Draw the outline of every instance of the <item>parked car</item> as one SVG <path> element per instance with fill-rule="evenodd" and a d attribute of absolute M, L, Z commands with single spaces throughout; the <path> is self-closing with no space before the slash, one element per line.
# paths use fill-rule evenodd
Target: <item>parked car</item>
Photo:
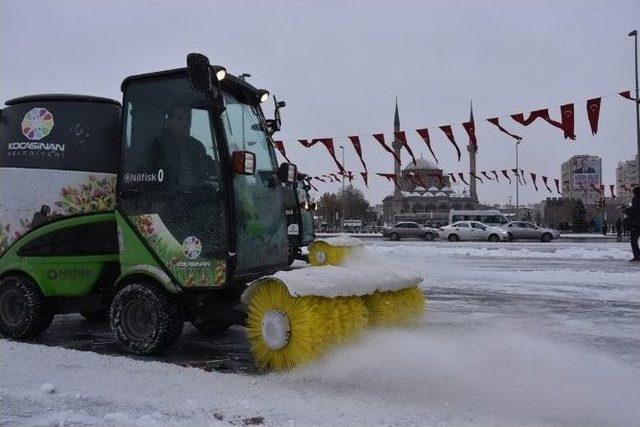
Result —
<path fill-rule="evenodd" d="M 438 236 L 438 230 L 434 228 L 424 226 L 424 225 L 414 222 L 400 222 L 391 227 L 383 227 L 383 236 L 388 238 L 391 240 L 399 240 L 402 238 L 421 238 L 425 240 L 432 240 Z"/>
<path fill-rule="evenodd" d="M 475 221 L 460 221 L 443 227 L 439 231 L 439 235 L 441 239 L 446 239 L 450 241 L 471 240 L 487 240 L 493 242 L 506 241 L 510 240 L 508 234 L 503 228 L 491 226 Z"/>
<path fill-rule="evenodd" d="M 532 223 L 523 221 L 512 221 L 501 227 L 506 230 L 511 240 L 512 239 L 531 239 L 540 240 L 543 242 L 548 242 L 554 239 L 560 238 L 560 232 L 556 230 L 548 228 L 544 228 Z"/>

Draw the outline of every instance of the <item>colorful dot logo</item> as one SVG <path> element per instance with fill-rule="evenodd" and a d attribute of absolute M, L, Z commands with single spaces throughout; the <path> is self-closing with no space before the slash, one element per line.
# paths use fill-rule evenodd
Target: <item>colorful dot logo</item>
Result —
<path fill-rule="evenodd" d="M 21 125 L 23 135 L 30 140 L 37 141 L 49 135 L 54 125 L 54 121 L 52 113 L 45 108 L 34 108 L 25 114 Z"/>
<path fill-rule="evenodd" d="M 201 241 L 197 237 L 193 236 L 188 236 L 183 242 L 183 252 L 185 256 L 189 259 L 193 260 L 199 257 L 202 249 Z"/>

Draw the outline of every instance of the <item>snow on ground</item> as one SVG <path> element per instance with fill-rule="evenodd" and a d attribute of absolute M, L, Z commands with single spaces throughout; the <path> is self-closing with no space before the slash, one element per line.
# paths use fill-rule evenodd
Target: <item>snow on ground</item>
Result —
<path fill-rule="evenodd" d="M 390 256 L 399 267 L 416 270 L 426 278 L 421 286 L 429 301 L 427 312 L 420 326 L 414 330 L 371 331 L 350 345 L 337 349 L 317 362 L 285 374 L 254 375 L 212 372 L 169 364 L 0 340 L 0 424 L 54 425 L 58 423 L 82 425 L 217 425 L 263 423 L 274 425 L 510 425 L 539 426 L 636 425 L 640 415 L 640 291 L 640 267 L 626 262 L 627 246 L 613 242 L 563 243 L 514 243 L 510 244 L 425 242 L 416 241 L 392 243 L 378 241 L 365 243 L 375 263 Z"/>

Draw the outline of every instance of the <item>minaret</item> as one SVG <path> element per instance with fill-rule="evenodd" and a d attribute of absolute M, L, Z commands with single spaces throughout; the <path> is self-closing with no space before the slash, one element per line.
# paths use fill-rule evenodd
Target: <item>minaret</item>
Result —
<path fill-rule="evenodd" d="M 473 200 L 478 201 L 478 198 L 476 188 L 477 179 L 475 178 L 477 172 L 476 167 L 476 147 L 472 146 L 471 138 L 467 147 L 469 154 L 470 188 L 470 196 Z M 473 109 L 472 101 L 471 100 L 470 113 L 470 122 L 474 122 Z"/>
<path fill-rule="evenodd" d="M 394 157 L 394 173 L 396 176 L 397 184 L 399 185 L 394 185 L 394 199 L 400 199 L 402 198 L 400 186 L 401 184 L 401 164 Z M 400 124 L 397 95 L 396 97 L 395 111 L 394 122 L 394 132 L 400 132 Z M 401 159 L 401 151 L 402 145 L 400 141 L 396 138 L 394 133 L 394 139 L 392 145 L 392 147 L 398 159 Z"/>

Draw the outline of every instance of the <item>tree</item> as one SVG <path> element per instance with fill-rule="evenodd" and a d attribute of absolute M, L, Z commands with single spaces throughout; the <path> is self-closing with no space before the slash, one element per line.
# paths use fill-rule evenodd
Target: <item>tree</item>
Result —
<path fill-rule="evenodd" d="M 344 219 L 360 219 L 367 223 L 370 215 L 371 206 L 364 196 L 363 192 L 350 185 L 343 190 L 341 190 L 337 193 L 324 193 L 320 198 L 318 205 L 318 210 L 325 220 L 331 226 L 335 226 L 339 224 L 344 212 L 346 216 Z"/>

